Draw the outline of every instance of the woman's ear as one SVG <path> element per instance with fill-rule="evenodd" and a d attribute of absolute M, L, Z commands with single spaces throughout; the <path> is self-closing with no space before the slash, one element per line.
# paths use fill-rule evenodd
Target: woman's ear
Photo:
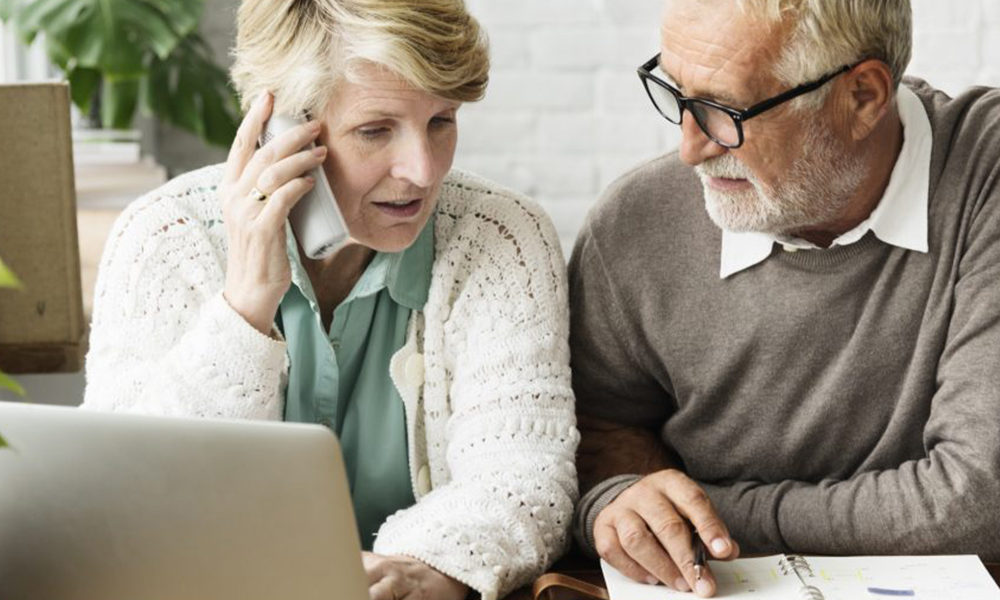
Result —
<path fill-rule="evenodd" d="M 892 75 L 887 65 L 880 60 L 870 59 L 860 63 L 844 75 L 844 83 L 847 87 L 846 98 L 849 125 L 852 138 L 856 141 L 862 141 L 868 137 L 890 110 L 895 93 Z"/>

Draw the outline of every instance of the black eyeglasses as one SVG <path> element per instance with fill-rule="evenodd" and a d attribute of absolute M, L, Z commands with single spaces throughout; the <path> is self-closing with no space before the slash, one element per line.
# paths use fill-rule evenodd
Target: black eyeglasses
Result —
<path fill-rule="evenodd" d="M 638 68 L 638 74 L 653 105 L 664 118 L 680 126 L 685 109 L 692 114 L 701 130 L 714 142 L 727 148 L 737 148 L 744 143 L 743 122 L 792 99 L 815 90 L 839 75 L 852 69 L 853 65 L 846 65 L 811 82 L 803 84 L 756 104 L 744 111 L 723 105 L 708 99 L 683 96 L 678 89 L 651 72 L 659 63 L 659 53 Z"/>

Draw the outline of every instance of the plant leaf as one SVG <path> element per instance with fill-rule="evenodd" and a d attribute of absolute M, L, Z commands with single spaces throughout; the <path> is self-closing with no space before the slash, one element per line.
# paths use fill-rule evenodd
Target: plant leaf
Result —
<path fill-rule="evenodd" d="M 16 7 L 15 0 L 0 0 L 0 21 L 7 22 L 13 14 Z"/>
<path fill-rule="evenodd" d="M 176 31 L 182 38 L 197 31 L 204 9 L 204 0 L 146 0 L 148 4 L 154 6 L 167 16 L 169 21 L 174 25 Z"/>
<path fill-rule="evenodd" d="M 94 10 L 86 3 L 72 2 L 66 7 L 66 0 L 36 0 L 32 2 L 21 2 L 15 12 L 15 24 L 24 41 L 29 44 L 39 32 L 44 32 L 57 39 L 63 37 L 62 32 L 79 18 L 81 11 Z"/>
<path fill-rule="evenodd" d="M 27 41 L 44 32 L 50 60 L 62 68 L 70 82 L 73 103 L 88 112 L 95 88 L 100 85 L 104 97 L 101 104 L 102 122 L 105 126 L 126 127 L 131 126 L 135 108 L 141 105 L 143 110 L 199 135 L 210 143 L 225 147 L 230 146 L 240 119 L 240 108 L 226 72 L 213 63 L 210 49 L 197 32 L 205 0 L 0 0 L 0 6 L 11 14 L 19 34 Z"/>
<path fill-rule="evenodd" d="M 19 279 L 7 266 L 0 258 L 0 288 L 8 288 L 23 289 L 23 284 Z M 20 396 L 25 396 L 25 390 L 15 381 L 0 371 L 0 389 L 8 389 Z M 6 442 L 0 436 L 0 447 L 6 446 Z"/>
<path fill-rule="evenodd" d="M 6 288 L 23 289 L 23 284 L 17 276 L 7 266 L 0 258 L 0 288 Z"/>
<path fill-rule="evenodd" d="M 227 108 L 227 98 L 216 90 L 206 88 L 203 92 L 202 117 L 205 130 L 204 139 L 215 146 L 226 147 L 231 146 L 236 134 L 238 123 L 233 120 L 232 115 L 234 111 L 231 107 Z"/>
<path fill-rule="evenodd" d="M 71 62 L 76 63 L 75 58 L 69 54 L 65 47 L 62 45 L 60 40 L 46 37 L 45 40 L 45 48 L 49 58 L 52 63 L 64 71 L 68 70 Z"/>
<path fill-rule="evenodd" d="M 53 39 L 82 66 L 99 69 L 113 76 L 135 76 L 144 72 L 144 58 L 151 53 L 163 58 L 167 57 L 186 35 L 195 30 L 203 10 L 203 0 L 35 0 L 19 5 L 13 11 L 18 29 L 25 39 L 32 38 L 40 32 Z"/>
<path fill-rule="evenodd" d="M 70 87 L 70 92 L 73 102 L 84 114 L 88 114 L 97 89 L 101 86 L 101 73 L 95 69 L 79 66 L 67 69 L 67 77 Z"/>
<path fill-rule="evenodd" d="M 19 396 L 25 396 L 26 392 L 22 386 L 1 371 L 0 373 L 0 389 L 7 389 Z"/>
<path fill-rule="evenodd" d="M 106 78 L 102 84 L 101 115 L 102 124 L 105 128 L 118 129 L 127 129 L 131 126 L 137 105 L 139 89 L 139 78 Z"/>
<path fill-rule="evenodd" d="M 210 143 L 223 147 L 231 146 L 240 118 L 240 110 L 236 95 L 229 82 L 227 73 L 212 62 L 209 48 L 199 35 L 193 34 L 182 41 L 168 61 L 153 60 L 143 86 L 143 105 L 178 126 L 198 134 Z"/>
<path fill-rule="evenodd" d="M 152 59 L 146 75 L 140 82 L 140 106 L 146 114 L 168 115 L 170 111 L 170 70 L 168 64 L 158 59 Z"/>

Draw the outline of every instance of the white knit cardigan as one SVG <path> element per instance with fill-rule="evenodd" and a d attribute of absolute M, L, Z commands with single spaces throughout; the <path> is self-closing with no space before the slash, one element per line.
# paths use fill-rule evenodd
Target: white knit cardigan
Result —
<path fill-rule="evenodd" d="M 391 358 L 390 374 L 405 404 L 410 474 L 417 503 L 389 517 L 377 534 L 374 552 L 412 556 L 470 586 L 491 600 L 531 581 L 565 550 L 577 487 L 574 457 L 577 441 L 569 368 L 567 295 L 564 260 L 551 222 L 533 202 L 471 174 L 453 171 L 442 185 L 435 224 L 435 257 L 427 304 L 412 318 L 405 346 Z M 258 333 L 222 299 L 227 242 L 216 190 L 223 169 L 214 165 L 179 177 L 127 207 L 108 238 L 96 286 L 84 406 L 92 409 L 172 415 L 281 420 L 288 367 L 285 342 Z"/>

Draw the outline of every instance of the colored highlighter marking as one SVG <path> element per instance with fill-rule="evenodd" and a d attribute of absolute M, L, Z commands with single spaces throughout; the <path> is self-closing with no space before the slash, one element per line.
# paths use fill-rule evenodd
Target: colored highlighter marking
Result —
<path fill-rule="evenodd" d="M 895 597 L 914 597 L 916 593 L 912 590 L 871 587 L 867 587 L 867 591 L 872 594 L 877 595 Z"/>

